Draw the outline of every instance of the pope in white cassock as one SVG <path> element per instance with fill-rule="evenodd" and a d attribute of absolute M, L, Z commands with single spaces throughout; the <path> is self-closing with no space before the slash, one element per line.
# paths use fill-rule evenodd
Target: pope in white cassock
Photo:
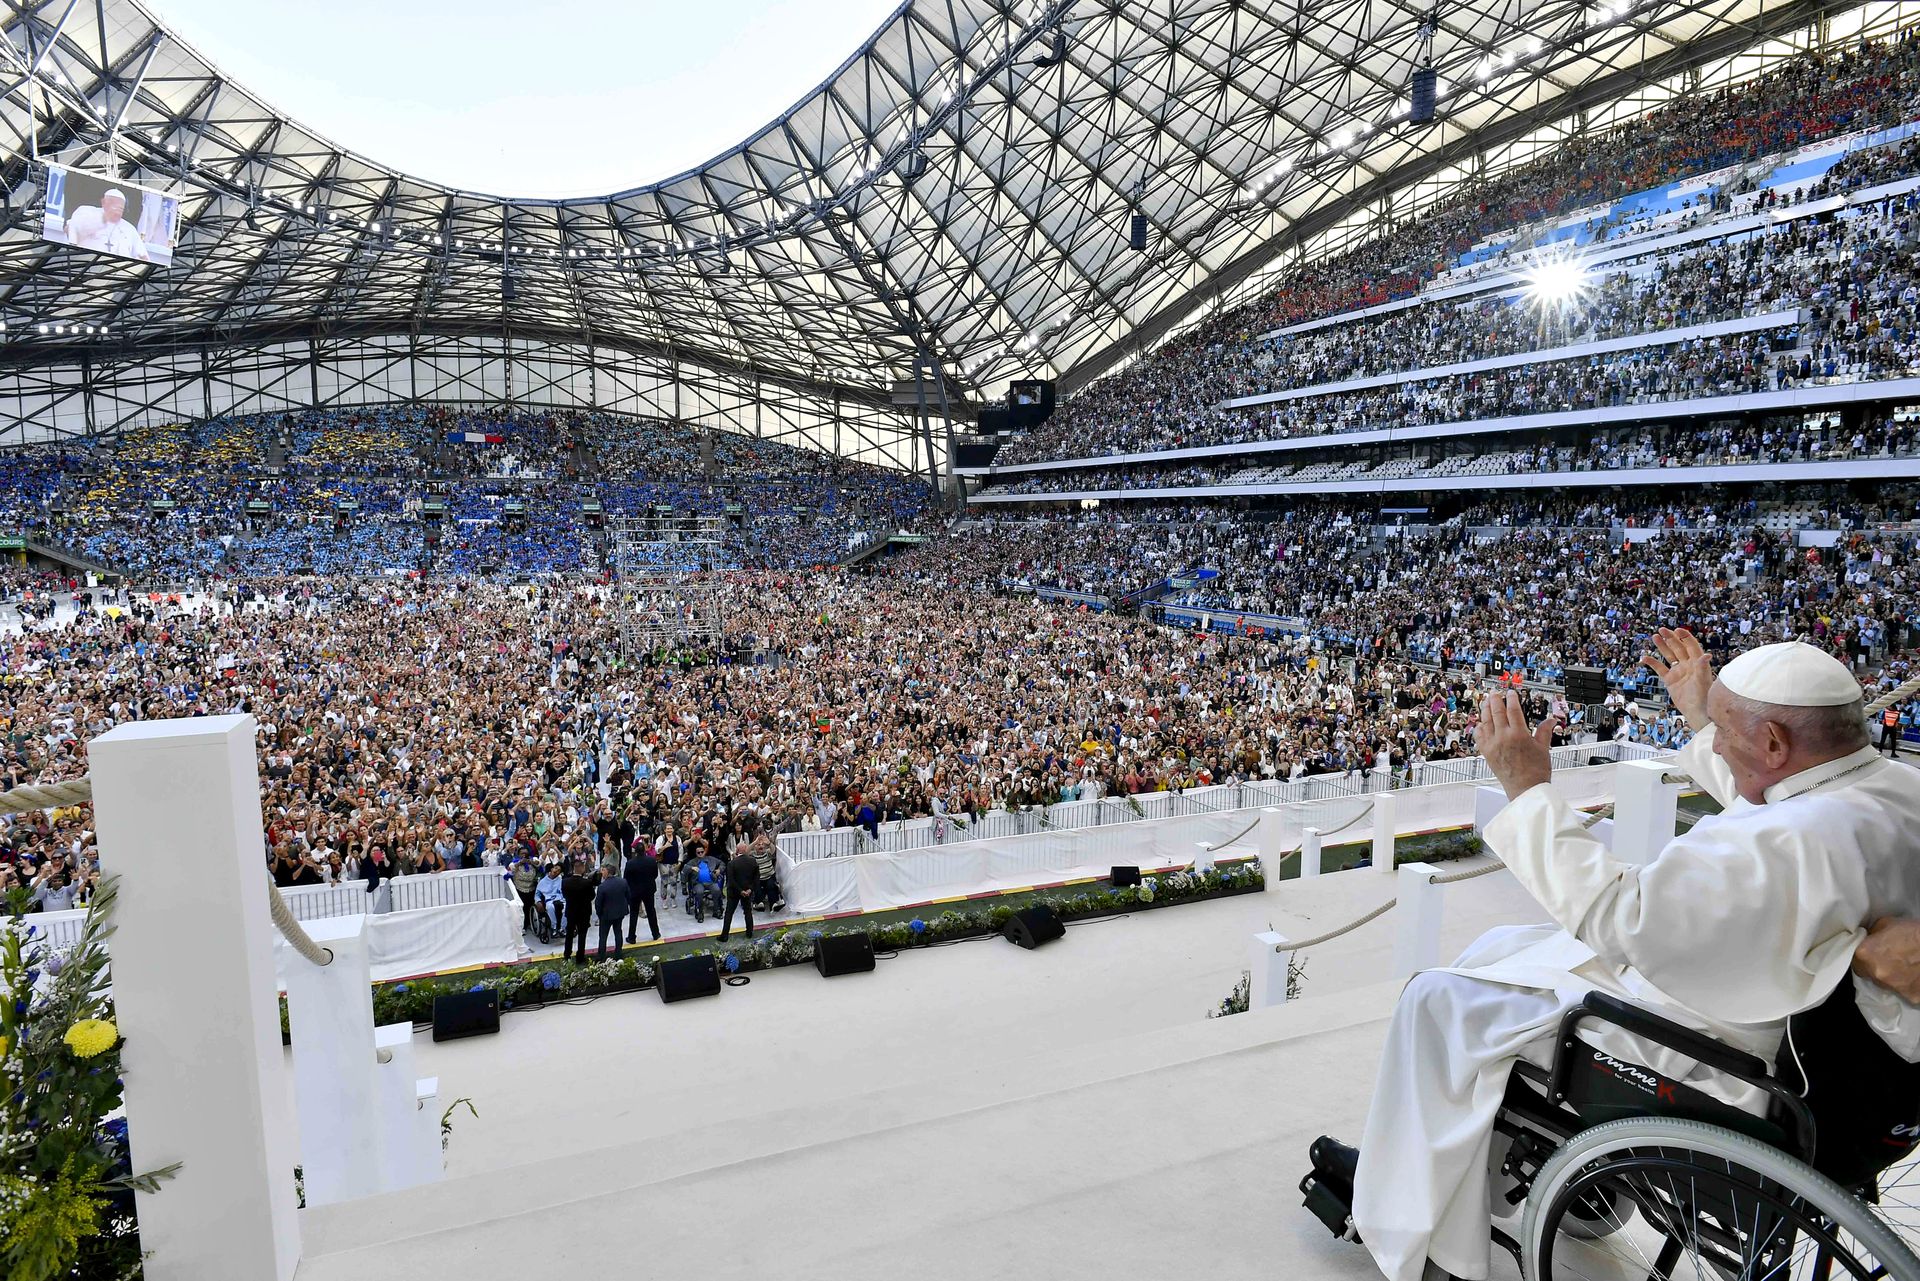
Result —
<path fill-rule="evenodd" d="M 1869 926 L 1881 918 L 1920 915 L 1920 777 L 1868 747 L 1860 687 L 1844 665 L 1813 646 L 1791 643 L 1759 647 L 1732 660 L 1718 677 L 1694 636 L 1662 629 L 1647 660 L 1697 733 L 1676 764 L 1724 806 L 1642 866 L 1616 860 L 1551 784 L 1550 721 L 1530 734 L 1517 695 L 1495 693 L 1483 704 L 1479 744 L 1510 800 L 1485 833 L 1486 841 L 1558 924 L 1497 929 L 1477 940 L 1452 968 L 1425 972 L 1408 983 L 1392 1018 L 1353 1182 L 1352 1224 L 1384 1273 L 1395 1281 L 1419 1281 L 1438 1274 L 1484 1279 L 1490 1266 L 1492 1204 L 1489 1165 L 1493 1120 L 1517 1057 L 1547 1065 L 1561 1014 L 1595 989 L 1633 1000 L 1772 1061 L 1789 1016 L 1820 1004 L 1840 982 Z M 1907 1061 L 1920 1061 L 1920 1011 L 1873 982 L 1855 980 L 1865 1020 Z M 1722 1085 L 1687 1060 L 1609 1029 L 1596 1040 L 1736 1105 L 1754 1106 L 1746 1086 Z"/>

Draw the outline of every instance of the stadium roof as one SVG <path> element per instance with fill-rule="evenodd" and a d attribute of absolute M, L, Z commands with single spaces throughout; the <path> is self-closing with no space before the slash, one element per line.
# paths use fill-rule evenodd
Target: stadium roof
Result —
<path fill-rule="evenodd" d="M 915 351 L 927 352 L 965 389 L 1028 373 L 1083 383 L 1322 230 L 1352 221 L 1423 178 L 1432 197 L 1478 153 L 1814 22 L 1849 5 L 1807 0 L 1459 0 L 1436 9 L 1415 0 L 910 0 L 814 92 L 735 149 L 671 179 L 592 199 L 507 199 L 427 184 L 331 144 L 222 75 L 133 0 L 6 0 L 0 168 L 11 210 L 0 238 L 0 305 L 7 362 L 75 361 L 77 343 L 119 354 L 376 334 L 491 335 L 657 352 L 809 388 L 869 396 L 912 374 Z M 170 268 L 126 263 L 41 242 L 36 159 L 102 170 L 117 154 L 122 178 L 181 192 L 184 235 Z M 1427 23 L 1442 96 L 1437 124 L 1412 126 L 1402 112 Z M 1129 249 L 1128 217 L 1137 210 L 1151 225 L 1147 252 Z M 37 332 L 45 320 L 105 329 L 105 338 Z"/>

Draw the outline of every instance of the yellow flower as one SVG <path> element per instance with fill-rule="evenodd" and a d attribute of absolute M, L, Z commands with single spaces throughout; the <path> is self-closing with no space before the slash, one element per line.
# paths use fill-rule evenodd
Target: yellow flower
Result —
<path fill-rule="evenodd" d="M 4 1057 L 10 1045 L 9 1038 L 0 1035 L 0 1058 Z"/>
<path fill-rule="evenodd" d="M 86 1019 L 75 1022 L 67 1031 L 63 1039 L 76 1056 L 82 1059 L 90 1059 L 112 1048 L 119 1037 L 116 1025 L 111 1021 L 95 1019 Z"/>

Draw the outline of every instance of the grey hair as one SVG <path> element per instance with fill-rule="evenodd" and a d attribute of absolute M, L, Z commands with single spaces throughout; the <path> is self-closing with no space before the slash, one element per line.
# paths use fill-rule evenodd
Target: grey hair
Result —
<path fill-rule="evenodd" d="M 1729 692 L 1726 697 L 1730 706 L 1749 726 L 1771 721 L 1784 727 L 1793 746 L 1800 751 L 1832 756 L 1846 754 L 1869 744 L 1869 733 L 1866 723 L 1863 698 L 1856 698 L 1847 703 L 1822 706 L 1798 706 L 1767 703 Z"/>

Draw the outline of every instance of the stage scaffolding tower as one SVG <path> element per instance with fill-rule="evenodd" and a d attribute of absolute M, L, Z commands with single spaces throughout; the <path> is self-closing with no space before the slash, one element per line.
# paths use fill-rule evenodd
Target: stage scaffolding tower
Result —
<path fill-rule="evenodd" d="M 623 656 L 630 661 L 659 651 L 718 645 L 722 637 L 721 570 L 729 563 L 724 542 L 727 526 L 725 517 L 630 513 L 610 517 L 612 566 L 616 579 L 615 603 Z"/>

